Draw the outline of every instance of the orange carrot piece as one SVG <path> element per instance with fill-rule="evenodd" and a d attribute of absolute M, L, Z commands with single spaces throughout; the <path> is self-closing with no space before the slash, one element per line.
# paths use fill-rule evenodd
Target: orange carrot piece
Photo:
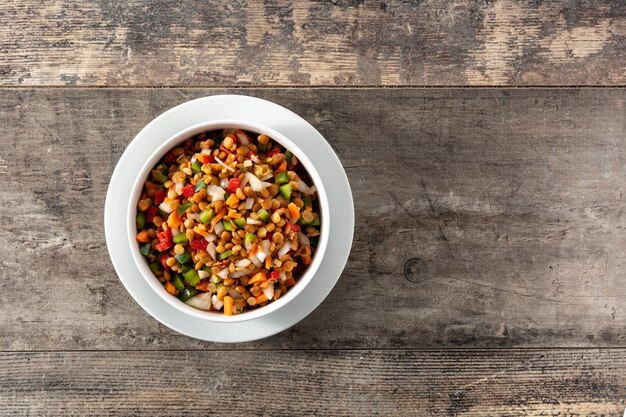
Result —
<path fill-rule="evenodd" d="M 259 282 L 265 281 L 268 279 L 267 278 L 266 274 L 262 271 L 261 271 L 257 273 L 248 281 L 248 285 L 252 285 Z"/>
<path fill-rule="evenodd" d="M 280 172 L 288 170 L 287 169 L 287 161 L 285 160 L 283 160 L 276 169 L 276 172 Z"/>
<path fill-rule="evenodd" d="M 177 210 L 173 210 L 175 211 L 171 212 L 168 218 L 167 223 L 170 228 L 177 228 L 181 225 L 181 220 L 179 216 L 178 215 Z"/>
<path fill-rule="evenodd" d="M 224 314 L 229 316 L 233 314 L 233 307 L 234 299 L 230 296 L 226 296 L 223 298 L 224 308 Z"/>
<path fill-rule="evenodd" d="M 176 289 L 173 284 L 169 281 L 168 280 L 165 284 L 165 288 L 170 294 L 175 295 L 176 291 Z"/>
<path fill-rule="evenodd" d="M 288 208 L 289 213 L 290 215 L 291 221 L 295 223 L 300 217 L 300 209 L 293 203 L 289 203 Z"/>
<path fill-rule="evenodd" d="M 262 303 L 266 301 L 268 301 L 268 299 L 264 293 L 263 293 L 256 297 L 255 298 L 257 302 L 258 303 Z"/>
<path fill-rule="evenodd" d="M 136 237 L 137 241 L 143 243 L 147 243 L 149 240 L 149 235 L 147 230 L 142 230 L 142 231 L 138 233 Z"/>

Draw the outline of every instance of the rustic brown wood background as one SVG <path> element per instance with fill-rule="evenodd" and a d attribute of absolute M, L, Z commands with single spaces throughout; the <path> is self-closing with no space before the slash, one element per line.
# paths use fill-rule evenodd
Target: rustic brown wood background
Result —
<path fill-rule="evenodd" d="M 330 415 L 622 416 L 626 403 L 626 87 L 626 5 L 621 1 L 303 1 L 22 1 L 0 2 L 0 249 L 0 415 Z M 319 129 L 337 152 L 349 176 L 355 200 L 356 230 L 351 256 L 337 287 L 318 309 L 295 327 L 268 339 L 237 345 L 211 344 L 182 336 L 157 323 L 132 300 L 117 278 L 105 248 L 102 210 L 109 179 L 120 155 L 137 132 L 155 116 L 182 101 L 223 92 L 264 97 L 296 111 Z"/>

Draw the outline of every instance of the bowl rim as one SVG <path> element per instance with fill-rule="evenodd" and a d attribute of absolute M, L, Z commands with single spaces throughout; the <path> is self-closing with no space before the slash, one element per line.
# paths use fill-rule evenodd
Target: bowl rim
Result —
<path fill-rule="evenodd" d="M 186 128 L 174 134 L 160 145 L 150 156 L 143 165 L 133 183 L 127 210 L 127 235 L 131 250 L 132 257 L 142 276 L 153 290 L 170 305 L 182 312 L 207 321 L 229 323 L 240 322 L 252 320 L 265 316 L 283 307 L 296 298 L 311 281 L 319 268 L 328 244 L 329 228 L 329 208 L 328 197 L 321 179 L 314 165 L 306 155 L 296 144 L 283 134 L 264 124 L 242 119 L 229 118 L 201 122 Z M 139 252 L 139 246 L 136 241 L 137 228 L 135 219 L 137 211 L 136 202 L 141 194 L 142 187 L 150 171 L 154 166 L 167 152 L 178 144 L 196 134 L 211 130 L 228 129 L 236 128 L 260 134 L 265 134 L 292 152 L 303 165 L 317 189 L 320 208 L 321 225 L 319 242 L 311 263 L 295 284 L 280 298 L 262 307 L 231 316 L 226 316 L 222 313 L 197 309 L 186 304 L 166 291 L 163 285 L 150 270 L 145 259 Z"/>

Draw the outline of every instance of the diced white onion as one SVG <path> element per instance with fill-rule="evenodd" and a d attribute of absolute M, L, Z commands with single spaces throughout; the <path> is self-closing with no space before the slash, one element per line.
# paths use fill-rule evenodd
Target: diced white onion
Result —
<path fill-rule="evenodd" d="M 223 269 L 217 273 L 217 276 L 221 278 L 222 279 L 226 279 L 228 276 L 228 268 L 225 268 Z"/>
<path fill-rule="evenodd" d="M 261 181 L 253 174 L 249 172 L 248 171 L 245 175 L 245 176 L 248 180 L 250 183 L 251 189 L 256 192 L 261 191 L 262 189 Z"/>
<path fill-rule="evenodd" d="M 194 154 L 191 159 L 190 161 L 192 164 L 197 160 L 197 156 L 196 155 L 198 154 Z"/>
<path fill-rule="evenodd" d="M 311 246 L 309 238 L 304 234 L 302 232 L 298 232 L 298 240 L 301 245 L 307 246 Z"/>
<path fill-rule="evenodd" d="M 246 220 L 246 224 L 253 225 L 258 225 L 263 223 L 261 221 L 257 219 L 253 219 L 250 217 L 249 216 Z"/>
<path fill-rule="evenodd" d="M 232 278 L 240 278 L 244 276 L 252 274 L 252 271 L 249 269 L 246 269 L 242 270 L 236 271 L 228 275 Z M 257 268 L 255 267 L 253 266 L 253 268 Z"/>
<path fill-rule="evenodd" d="M 269 173 L 264 176 L 260 178 L 263 181 L 265 181 L 273 177 L 274 175 L 271 173 Z"/>
<path fill-rule="evenodd" d="M 201 150 L 201 154 L 207 155 L 211 155 L 212 151 L 211 149 L 206 148 Z"/>
<path fill-rule="evenodd" d="M 250 258 L 253 264 L 257 267 L 261 267 L 262 265 L 262 261 L 259 260 L 257 256 L 258 256 L 258 252 L 255 256 L 253 256 Z"/>
<path fill-rule="evenodd" d="M 224 188 L 225 190 L 228 186 L 229 180 L 228 178 L 225 178 L 220 181 L 220 187 Z"/>
<path fill-rule="evenodd" d="M 211 301 L 212 297 L 210 292 L 204 292 L 206 293 L 201 293 L 195 296 L 188 299 L 185 303 L 190 306 L 198 309 L 205 310 L 210 310 L 211 306 Z"/>
<path fill-rule="evenodd" d="M 174 209 L 170 203 L 163 201 L 159 206 L 159 208 L 163 211 L 167 213 L 170 213 L 175 210 Z"/>
<path fill-rule="evenodd" d="M 302 192 L 302 193 L 306 195 L 310 195 L 314 194 L 314 191 L 300 179 L 298 178 L 297 182 L 298 186 L 298 190 Z"/>
<path fill-rule="evenodd" d="M 200 218 L 199 214 L 193 213 L 188 213 L 187 216 L 190 219 L 197 220 L 201 219 Z"/>
<path fill-rule="evenodd" d="M 172 228 L 170 229 L 173 237 L 174 237 L 180 234 L 181 233 L 179 229 L 177 228 Z"/>
<path fill-rule="evenodd" d="M 213 241 L 217 240 L 217 236 L 215 234 L 211 233 L 206 236 L 205 239 L 208 242 L 215 242 Z"/>
<path fill-rule="evenodd" d="M 254 198 L 251 197 L 246 199 L 245 209 L 248 210 L 252 209 L 254 205 Z"/>
<path fill-rule="evenodd" d="M 271 252 L 270 248 L 271 246 L 271 242 L 267 239 L 265 240 L 263 240 L 262 245 L 263 250 L 266 254 L 270 254 Z"/>
<path fill-rule="evenodd" d="M 179 195 L 183 194 L 182 193 L 183 187 L 183 183 L 175 183 L 175 192 Z"/>
<path fill-rule="evenodd" d="M 210 275 L 210 273 L 206 271 L 202 270 L 198 270 L 198 275 L 200 279 L 204 279 L 209 277 Z"/>
<path fill-rule="evenodd" d="M 232 172 L 236 171 L 231 167 L 226 164 L 217 157 L 214 157 L 216 161 L 217 162 L 228 170 L 230 170 Z"/>
<path fill-rule="evenodd" d="M 260 161 L 257 155 L 252 154 L 250 158 L 253 162 L 258 164 L 259 162 L 260 164 Z"/>
<path fill-rule="evenodd" d="M 223 201 L 224 199 L 225 191 L 223 188 L 213 184 L 209 184 L 208 186 L 207 184 L 207 193 L 211 196 L 211 200 L 212 202 L 219 201 Z"/>
<path fill-rule="evenodd" d="M 214 227 L 214 233 L 218 235 L 222 233 L 224 231 L 224 227 L 222 222 L 218 222 Z"/>
<path fill-rule="evenodd" d="M 279 250 L 278 253 L 278 258 L 281 258 L 290 251 L 291 247 L 291 242 L 287 241 Z"/>
<path fill-rule="evenodd" d="M 287 278 L 285 272 L 281 271 L 279 276 L 279 280 L 284 283 L 285 282 Z"/>
<path fill-rule="evenodd" d="M 248 145 L 250 142 L 248 136 L 242 131 L 237 130 L 235 133 L 241 145 Z"/>
<path fill-rule="evenodd" d="M 253 166 L 253 162 L 250 160 L 246 160 L 243 162 L 243 166 L 247 168 L 249 168 Z"/>
<path fill-rule="evenodd" d="M 245 258 L 241 260 L 237 262 L 236 262 L 235 266 L 237 267 L 244 268 L 250 265 L 251 263 L 252 262 L 248 259 L 245 259 Z"/>
<path fill-rule="evenodd" d="M 238 299 L 242 298 L 241 294 L 234 289 L 235 288 L 229 287 L 228 288 L 228 292 L 230 296 L 234 299 Z"/>
<path fill-rule="evenodd" d="M 211 297 L 211 301 L 213 306 L 216 310 L 220 310 L 223 306 L 223 302 L 219 300 L 216 294 L 215 294 Z"/>
<path fill-rule="evenodd" d="M 207 251 L 209 255 L 214 259 L 212 260 L 217 260 L 217 255 L 215 243 L 211 242 L 207 245 Z"/>
<path fill-rule="evenodd" d="M 266 259 L 267 255 L 266 253 L 261 250 L 260 250 L 258 251 L 257 251 L 256 255 L 255 255 L 257 259 L 261 262 L 262 262 Z"/>
<path fill-rule="evenodd" d="M 272 299 L 274 295 L 274 286 L 273 284 L 269 284 L 264 290 L 263 288 L 263 293 L 267 298 L 268 300 L 272 300 Z"/>

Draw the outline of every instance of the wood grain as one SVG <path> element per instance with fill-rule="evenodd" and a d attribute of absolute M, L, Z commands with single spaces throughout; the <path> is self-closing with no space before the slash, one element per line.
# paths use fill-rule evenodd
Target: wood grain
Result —
<path fill-rule="evenodd" d="M 301 114 L 321 131 L 336 150 L 348 173 L 355 199 L 356 227 L 353 248 L 346 270 L 329 298 L 303 322 L 275 337 L 241 346 L 270 348 L 523 347 L 626 346 L 626 253 L 624 185 L 626 181 L 625 89 L 527 89 L 523 90 L 479 89 L 422 90 L 263 89 L 246 92 L 278 102 Z M 0 122 L 4 138 L 0 143 L 0 190 L 3 209 L 0 213 L 0 275 L 5 287 L 0 293 L 0 350 L 17 350 L 218 348 L 174 333 L 149 317 L 127 294 L 110 264 L 104 243 L 102 210 L 109 178 L 123 149 L 140 129 L 160 112 L 190 98 L 235 91 L 206 89 L 6 89 L 0 91 Z"/>
<path fill-rule="evenodd" d="M 282 416 L 318 415 L 453 416 L 621 416 L 625 406 L 626 390 L 626 354 L 623 350 L 525 351 L 458 351 L 436 352 L 398 351 L 320 351 L 124 352 L 0 353 L 0 413 L 15 415 L 59 415 L 104 416 L 123 415 L 144 416 L 195 415 Z"/>
<path fill-rule="evenodd" d="M 166 86 L 292 85 L 296 86 L 431 85 L 626 85 L 626 5 L 618 0 L 603 2 L 583 1 L 545 2 L 505 0 L 493 1 L 458 0 L 436 1 L 363 0 L 345 1 L 246 1 L 228 2 L 197 0 L 139 1 L 98 0 L 45 2 L 38 0 L 0 2 L 0 85 Z"/>

